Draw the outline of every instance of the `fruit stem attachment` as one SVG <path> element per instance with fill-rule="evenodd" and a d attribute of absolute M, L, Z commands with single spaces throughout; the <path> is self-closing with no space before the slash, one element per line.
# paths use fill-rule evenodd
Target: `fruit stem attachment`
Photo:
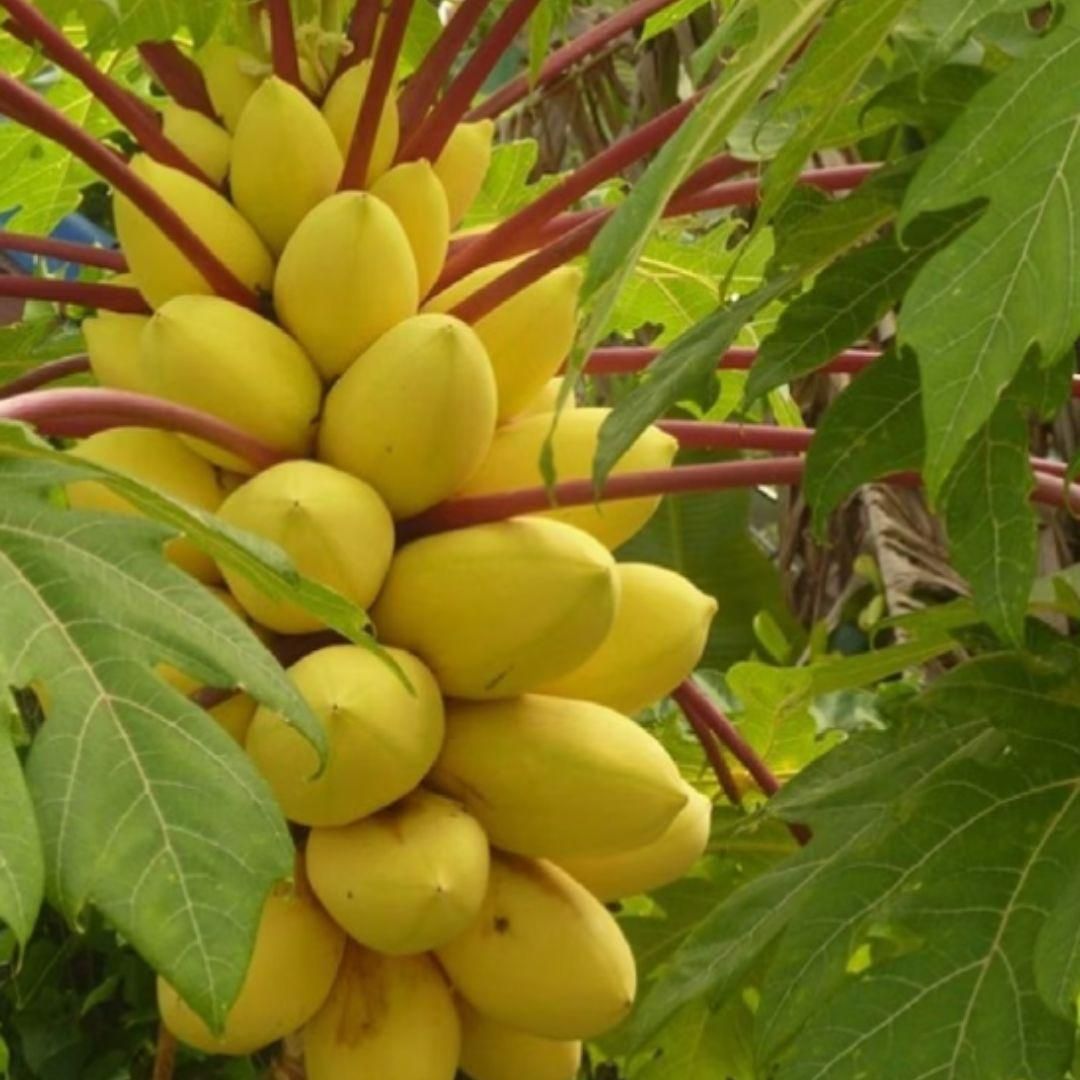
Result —
<path fill-rule="evenodd" d="M 64 241 L 46 237 L 11 232 L 0 230 L 0 251 L 23 252 L 85 266 L 92 266 L 119 272 L 127 270 L 126 261 L 121 252 L 93 245 Z"/>
<path fill-rule="evenodd" d="M 90 370 L 89 358 L 84 353 L 43 363 L 19 376 L 0 386 L 0 399 L 8 398 L 31 391 L 72 375 L 86 372 Z"/>
<path fill-rule="evenodd" d="M 535 80 L 530 80 L 526 73 L 507 82 L 468 114 L 467 120 L 493 119 L 525 98 L 532 92 L 546 89 L 561 75 L 591 53 L 595 52 L 625 32 L 641 24 L 653 14 L 672 4 L 675 0 L 636 0 L 621 11 L 604 20 L 558 49 L 543 63 Z"/>
<path fill-rule="evenodd" d="M 258 299 L 217 257 L 169 204 L 118 156 L 13 77 L 0 71 L 0 111 L 65 147 L 135 204 L 172 242 L 199 272 L 218 295 L 256 310 L 260 307 Z"/>
<path fill-rule="evenodd" d="M 196 111 L 217 122 L 218 118 L 210 98 L 203 74 L 197 64 L 183 53 L 174 42 L 145 41 L 139 44 L 137 50 L 144 66 L 177 105 Z"/>
<path fill-rule="evenodd" d="M 0 296 L 13 298 L 43 300 L 61 304 L 70 304 L 127 314 L 147 314 L 151 310 L 137 289 L 126 286 L 40 278 L 24 275 L 0 275 Z"/>
<path fill-rule="evenodd" d="M 699 714 L 695 702 L 686 694 L 684 682 L 672 692 L 672 698 L 676 701 L 696 736 L 712 768 L 718 782 L 729 802 L 738 807 L 742 806 L 742 795 L 724 756 L 719 739 L 706 720 Z"/>
<path fill-rule="evenodd" d="M 0 420 L 13 420 L 32 424 L 47 436 L 82 437 L 121 426 L 144 426 L 197 437 L 237 455 L 259 470 L 287 459 L 287 455 L 261 442 L 242 430 L 208 413 L 151 396 L 126 391 L 100 388 L 58 388 L 21 394 L 0 401 Z"/>
<path fill-rule="evenodd" d="M 540 0 L 511 0 L 503 12 L 421 125 L 406 142 L 398 156 L 398 161 L 408 161 L 426 158 L 433 162 L 438 158 L 454 128 L 462 119 L 469 108 L 475 95 L 538 5 Z"/>
<path fill-rule="evenodd" d="M 272 69 L 275 76 L 303 91 L 296 42 L 295 30 L 289 0 L 264 0 L 270 27 Z"/>
<path fill-rule="evenodd" d="M 401 130 L 410 131 L 420 124 L 435 100 L 453 64 L 467 44 L 468 40 L 488 6 L 488 0 L 462 0 L 445 28 L 408 81 L 397 101 Z"/>
<path fill-rule="evenodd" d="M 391 90 L 398 59 L 413 5 L 413 0 L 390 0 L 390 7 L 376 47 L 368 84 L 353 133 L 338 190 L 355 190 L 364 188 L 381 116 L 387 97 Z"/>
<path fill-rule="evenodd" d="M 43 51 L 52 61 L 82 82 L 91 93 L 136 140 L 151 157 L 208 183 L 207 177 L 183 152 L 164 135 L 155 112 L 120 86 L 105 74 L 28 0 L 0 0 L 0 6 L 8 11 L 15 23 L 41 44 Z"/>

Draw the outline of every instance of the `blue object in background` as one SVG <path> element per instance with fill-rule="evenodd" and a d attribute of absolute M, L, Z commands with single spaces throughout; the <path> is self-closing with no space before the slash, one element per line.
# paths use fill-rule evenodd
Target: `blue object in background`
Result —
<path fill-rule="evenodd" d="M 107 231 L 101 228 L 79 213 L 72 213 L 64 218 L 53 231 L 51 235 L 54 239 L 89 244 L 94 244 L 107 248 L 115 248 L 115 238 Z M 80 267 L 62 260 L 54 259 L 46 259 L 45 264 L 51 274 L 62 273 L 65 278 L 74 279 L 79 275 Z M 35 262 L 40 257 L 20 252 L 4 252 L 19 268 L 29 273 L 33 270 Z M 0 228 L 5 224 L 17 213 L 16 209 L 0 213 Z"/>

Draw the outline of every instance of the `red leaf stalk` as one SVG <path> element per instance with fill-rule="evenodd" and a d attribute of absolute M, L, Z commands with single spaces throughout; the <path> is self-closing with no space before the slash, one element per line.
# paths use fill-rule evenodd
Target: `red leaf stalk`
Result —
<path fill-rule="evenodd" d="M 382 112 L 387 96 L 391 91 L 398 59 L 413 5 L 413 0 L 391 0 L 391 6 L 378 42 L 368 84 L 349 148 L 338 190 L 360 189 L 364 186 Z"/>
<path fill-rule="evenodd" d="M 485 263 L 497 260 L 508 245 L 533 245 L 538 228 L 591 191 L 600 183 L 616 175 L 664 143 L 680 127 L 698 101 L 694 98 L 670 108 L 602 151 L 555 186 L 467 246 L 449 260 L 443 271 L 438 287 L 443 288 Z"/>
<path fill-rule="evenodd" d="M 587 56 L 603 47 L 626 31 L 639 25 L 656 12 L 670 5 L 675 0 L 636 0 L 625 8 L 574 39 L 553 53 L 541 67 L 535 83 L 535 89 L 546 88 L 565 72 Z M 529 95 L 533 88 L 526 73 L 511 80 L 469 113 L 468 120 L 494 118 Z"/>
<path fill-rule="evenodd" d="M 294 24 L 289 0 L 264 0 L 269 20 L 271 45 L 271 62 L 274 75 L 282 80 L 303 91 L 299 65 Z"/>
<path fill-rule="evenodd" d="M 77 264 L 121 272 L 127 269 L 126 261 L 121 252 L 92 245 L 59 240 L 51 238 L 11 232 L 0 230 L 0 251 L 22 252 Z"/>
<path fill-rule="evenodd" d="M 184 54 L 174 42 L 157 42 L 147 41 L 138 45 L 138 53 L 143 64 L 155 80 L 178 105 L 199 112 L 216 122 L 218 118 L 212 104 L 202 72 L 196 63 Z"/>
<path fill-rule="evenodd" d="M 74 374 L 80 374 L 90 370 L 89 358 L 84 354 L 62 358 L 44 363 L 0 386 L 0 399 L 8 398 L 34 390 Z"/>
<path fill-rule="evenodd" d="M 22 421 L 33 425 L 46 435 L 62 437 L 83 437 L 116 427 L 129 426 L 151 427 L 198 437 L 237 455 L 260 470 L 286 459 L 285 455 L 224 420 L 202 411 L 154 397 L 125 391 L 99 388 L 59 388 L 25 393 L 0 401 L 0 419 Z"/>
<path fill-rule="evenodd" d="M 488 0 L 463 0 L 449 22 L 406 85 L 398 100 L 399 119 L 402 131 L 410 131 L 420 124 L 435 100 L 454 62 L 464 48 L 488 5 Z"/>
<path fill-rule="evenodd" d="M 755 167 L 755 162 L 741 160 L 728 154 L 720 154 L 704 163 L 695 170 L 690 175 L 674 192 L 673 198 L 680 198 L 728 180 Z"/>
<path fill-rule="evenodd" d="M 136 99 L 99 69 L 80 49 L 71 43 L 59 29 L 53 26 L 29 0 L 0 0 L 0 6 L 6 9 L 15 21 L 41 44 L 45 53 L 57 64 L 81 81 L 87 88 L 132 135 L 153 158 L 205 181 L 205 175 L 189 158 L 164 135 L 156 115 L 149 107 Z"/>
<path fill-rule="evenodd" d="M 218 295 L 252 308 L 258 308 L 258 298 L 217 257 L 167 202 L 119 157 L 10 75 L 0 72 L 0 109 L 66 148 L 132 201 L 172 242 L 198 270 Z"/>
<path fill-rule="evenodd" d="M 694 702 L 688 699 L 684 690 L 685 684 L 680 684 L 671 695 L 679 706 L 698 739 L 722 790 L 729 801 L 736 806 L 742 806 L 742 797 L 738 785 L 725 759 L 718 739 L 706 721 L 699 713 Z"/>
<path fill-rule="evenodd" d="M 107 284 L 72 281 L 61 279 L 45 279 L 22 275 L 0 275 L 0 296 L 25 299 L 44 300 L 62 304 L 74 304 L 109 311 L 131 314 L 147 314 L 151 310 L 139 292 L 131 287 Z"/>
<path fill-rule="evenodd" d="M 420 126 L 406 142 L 398 156 L 402 162 L 424 158 L 433 161 L 438 158 L 455 126 L 461 121 L 483 83 L 538 5 L 539 0 L 511 0 L 488 34 L 447 88 L 445 93 Z"/>
<path fill-rule="evenodd" d="M 349 22 L 347 36 L 352 46 L 351 51 L 340 58 L 333 78 L 339 77 L 346 69 L 357 65 L 370 57 L 374 47 L 382 5 L 380 0 L 356 0 Z"/>
<path fill-rule="evenodd" d="M 625 346 L 600 347 L 589 354 L 584 370 L 589 375 L 613 375 L 634 373 L 646 369 L 660 354 L 662 349 L 651 347 Z M 880 350 L 852 348 L 838 353 L 834 358 L 817 370 L 833 373 L 858 373 L 881 355 Z M 758 349 L 753 347 L 734 346 L 720 356 L 717 364 L 718 368 L 728 370 L 748 370 L 757 359 Z"/>

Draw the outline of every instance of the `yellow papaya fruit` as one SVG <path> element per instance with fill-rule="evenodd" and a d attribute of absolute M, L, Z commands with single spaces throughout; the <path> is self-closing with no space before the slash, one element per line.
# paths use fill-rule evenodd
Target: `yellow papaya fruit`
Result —
<path fill-rule="evenodd" d="M 620 582 L 620 603 L 611 631 L 599 648 L 578 668 L 544 685 L 539 692 L 561 697 L 593 701 L 630 715 L 660 700 L 693 672 L 705 649 L 717 603 L 680 574 L 659 566 L 641 563 L 619 563 L 615 569 Z"/>
<path fill-rule="evenodd" d="M 255 699 L 243 692 L 236 692 L 215 705 L 211 706 L 208 712 L 233 739 L 237 743 L 241 746 L 245 745 L 246 736 L 257 707 Z"/>
<path fill-rule="evenodd" d="M 459 490 L 461 495 L 476 495 L 543 485 L 544 480 L 540 467 L 540 455 L 552 428 L 552 412 L 519 419 L 499 429 L 484 460 Z M 564 509 L 541 511 L 544 516 L 571 524 L 589 533 L 610 549 L 619 547 L 644 527 L 660 505 L 659 495 Z M 612 411 L 607 408 L 579 408 L 560 416 L 552 441 L 557 480 L 590 478 L 601 426 Z M 611 470 L 611 475 L 644 470 L 658 470 L 670 467 L 678 448 L 676 439 L 655 427 L 647 428 Z"/>
<path fill-rule="evenodd" d="M 193 295 L 174 298 L 159 309 L 149 321 L 142 336 L 142 362 L 149 383 L 158 396 L 205 411 L 227 421 L 277 450 L 290 454 L 303 454 L 311 445 L 314 421 L 320 406 L 321 384 L 307 356 L 291 337 L 274 324 L 239 305 L 217 297 Z M 214 445 L 184 436 L 186 441 L 211 461 L 239 472 L 251 472 L 250 463 Z"/>
<path fill-rule="evenodd" d="M 397 216 L 408 238 L 417 266 L 420 297 L 426 296 L 439 277 L 446 257 L 450 235 L 449 212 L 445 193 L 429 161 L 419 160 L 397 165 L 385 173 L 371 185 L 371 193 L 385 202 Z"/>
<path fill-rule="evenodd" d="M 303 1033 L 306 1080 L 344 1080 L 349 1077 L 377 1080 L 454 1080 L 460 1049 L 460 1030 L 452 995 L 439 966 L 428 956 L 386 957 L 354 945 L 349 945 L 331 995 Z"/>
<path fill-rule="evenodd" d="M 708 797 L 686 784 L 687 802 L 665 831 L 656 839 L 640 847 L 603 855 L 583 855 L 557 858 L 556 863 L 601 901 L 608 902 L 656 890 L 683 877 L 704 853 L 709 840 L 712 804 Z"/>
<path fill-rule="evenodd" d="M 306 350 L 325 378 L 338 376 L 381 335 L 418 310 L 418 282 L 416 266 L 407 235 L 391 208 L 369 193 L 349 191 L 329 197 L 312 210 L 297 227 L 282 253 L 274 283 L 274 301 L 281 321 Z"/>
<path fill-rule="evenodd" d="M 169 432 L 139 427 L 122 427 L 100 432 L 80 441 L 71 451 L 74 456 L 128 475 L 200 509 L 212 512 L 218 509 L 223 497 L 214 469 L 207 461 L 186 446 L 182 440 Z M 69 503 L 74 507 L 137 514 L 137 510 L 120 495 L 103 484 L 92 481 L 79 481 L 68 486 Z M 166 544 L 165 551 L 169 560 L 199 580 L 210 584 L 221 579 L 213 560 L 188 540 L 179 536 Z"/>
<path fill-rule="evenodd" d="M 498 389 L 500 422 L 511 419 L 527 408 L 557 371 L 569 352 L 576 332 L 577 298 L 582 279 L 582 272 L 576 267 L 566 266 L 556 269 L 515 294 L 475 322 L 474 327 L 490 356 Z M 480 268 L 436 295 L 423 306 L 425 311 L 449 312 L 468 296 L 499 277 L 514 265 L 515 260 L 508 260 Z"/>
<path fill-rule="evenodd" d="M 576 1080 L 581 1065 L 582 1045 L 579 1040 L 557 1040 L 544 1038 L 511 1028 L 479 1013 L 459 998 L 458 1009 L 461 1026 L 461 1067 L 471 1080 Z"/>
<path fill-rule="evenodd" d="M 396 518 L 412 516 L 452 495 L 484 459 L 495 430 L 496 390 L 488 358 L 475 332 L 462 321 L 443 315 L 420 315 L 406 319 L 385 333 L 353 363 L 331 389 L 325 401 L 318 437 L 319 457 L 369 482 L 380 494 Z"/>
<path fill-rule="evenodd" d="M 81 326 L 91 370 L 98 383 L 102 386 L 146 394 L 152 393 L 141 362 L 141 335 L 149 320 L 148 316 L 107 312 L 102 311 L 84 320 Z"/>
<path fill-rule="evenodd" d="M 245 285 L 254 290 L 269 290 L 273 276 L 273 261 L 257 233 L 232 204 L 213 188 L 184 172 L 158 163 L 140 153 L 131 161 L 131 168 L 171 206 L 218 259 Z M 174 297 L 197 294 L 211 295 L 214 291 L 204 277 L 159 228 L 118 191 L 114 197 L 114 214 L 118 237 L 138 289 L 153 307 L 159 307 Z"/>
<path fill-rule="evenodd" d="M 482 828 L 458 803 L 419 788 L 401 801 L 359 821 L 342 827 L 312 829 L 306 847 L 306 864 L 312 888 L 331 916 L 356 941 L 383 954 L 399 955 L 422 953 L 447 942 L 467 927 L 476 916 L 486 891 L 489 866 L 488 840 Z"/>
<path fill-rule="evenodd" d="M 343 158 L 347 156 L 370 78 L 372 62 L 366 59 L 346 70 L 333 84 L 323 104 L 323 114 L 336 140 Z M 391 167 L 398 148 L 399 122 L 395 93 L 387 93 L 380 117 L 364 186 L 369 185 Z"/>
<path fill-rule="evenodd" d="M 492 121 L 487 119 L 476 122 L 457 124 L 433 166 L 445 190 L 450 210 L 451 228 L 456 227 L 465 216 L 480 190 L 490 165 L 495 127 Z"/>
<path fill-rule="evenodd" d="M 515 419 L 519 420 L 536 415 L 550 413 L 555 410 L 564 380 L 560 375 L 549 380 L 528 405 Z M 571 393 L 563 407 L 564 412 L 578 408 L 575 398 Z"/>
<path fill-rule="evenodd" d="M 632 1006 L 637 986 L 633 954 L 613 916 L 585 888 L 552 863 L 499 854 L 492 859 L 488 891 L 480 913 L 469 929 L 435 953 L 458 993 L 482 1015 L 514 1029 L 550 1039 L 569 1040 L 596 1037 L 623 1019 Z"/>
<path fill-rule="evenodd" d="M 228 1014 L 223 1034 L 215 1036 L 165 979 L 157 978 L 158 1008 L 165 1027 L 182 1042 L 210 1054 L 247 1055 L 276 1041 L 305 1024 L 326 1002 L 342 959 L 346 937 L 302 886 L 280 886 L 268 897 L 258 929 L 251 961 L 237 1000 Z"/>
<path fill-rule="evenodd" d="M 317 108 L 302 91 L 275 76 L 266 79 L 246 103 L 233 136 L 230 158 L 230 187 L 234 204 L 255 228 L 274 256 L 279 256 L 291 234 L 309 211 L 336 191 L 343 164 L 334 136 Z"/>
<path fill-rule="evenodd" d="M 555 858 L 567 855 L 621 851 L 657 840 L 687 803 L 686 787 L 676 765 L 661 744 L 634 721 L 601 705 L 530 694 L 497 702 L 451 702 L 447 709 L 445 742 L 428 782 L 437 790 L 460 801 L 484 828 L 495 847 L 517 854 Z"/>
<path fill-rule="evenodd" d="M 228 131 L 200 112 L 179 105 L 169 99 L 162 108 L 162 123 L 164 135 L 184 153 L 206 176 L 214 184 L 220 186 L 228 175 L 231 141 Z"/>
<path fill-rule="evenodd" d="M 394 545 L 394 526 L 389 512 L 373 488 L 350 474 L 314 461 L 299 460 L 280 463 L 256 475 L 227 496 L 218 513 L 225 522 L 267 538 L 285 550 L 301 574 L 329 587 L 364 608 L 374 600 L 390 564 Z M 309 633 L 323 627 L 318 619 L 296 604 L 270 598 L 245 576 L 223 566 L 224 577 L 238 603 L 256 622 L 284 634 Z"/>
<path fill-rule="evenodd" d="M 523 518 L 469 528 L 417 540 L 398 550 L 372 616 L 383 640 L 414 652 L 430 666 L 445 694 L 476 699 L 514 697 L 581 665 L 609 632 L 617 604 L 617 581 L 610 553 L 588 535 L 562 523 Z"/>
<path fill-rule="evenodd" d="M 197 61 L 203 73 L 211 103 L 229 132 L 234 132 L 244 107 L 269 72 L 269 66 L 250 53 L 239 47 L 219 42 L 211 42 L 200 51 Z"/>
<path fill-rule="evenodd" d="M 323 648 L 304 657 L 289 669 L 290 677 L 325 728 L 329 750 L 324 770 L 318 774 L 318 758 L 312 746 L 279 715 L 264 707 L 258 709 L 247 734 L 246 749 L 274 791 L 286 817 L 301 824 L 323 826 L 347 825 L 403 797 L 423 779 L 437 756 L 444 733 L 443 701 L 432 674 L 414 657 L 397 649 L 387 650 L 412 687 L 405 686 L 398 675 L 380 656 L 359 646 L 343 645 Z"/>

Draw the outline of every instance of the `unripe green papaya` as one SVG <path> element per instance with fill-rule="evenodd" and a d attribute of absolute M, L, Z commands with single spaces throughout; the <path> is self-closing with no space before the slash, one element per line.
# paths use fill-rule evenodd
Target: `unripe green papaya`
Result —
<path fill-rule="evenodd" d="M 303 1032 L 306 1080 L 345 1080 L 353 1077 L 368 1080 L 454 1080 L 460 1051 L 460 1030 L 452 995 L 439 966 L 428 956 L 387 957 L 350 944 L 329 999 Z"/>
<path fill-rule="evenodd" d="M 360 646 L 342 645 L 323 648 L 304 657 L 289 669 L 290 677 L 325 728 L 329 747 L 325 768 L 319 774 L 317 752 L 281 716 L 262 706 L 256 713 L 247 736 L 246 750 L 271 786 L 287 818 L 302 824 L 325 826 L 347 825 L 403 797 L 423 779 L 437 756 L 444 733 L 443 701 L 432 674 L 414 657 L 397 649 L 387 650 L 411 685 L 411 690 L 382 658 Z"/>
<path fill-rule="evenodd" d="M 545 1038 L 564 1040 L 592 1038 L 613 1027 L 630 1011 L 637 987 L 633 954 L 612 915 L 587 890 L 554 864 L 499 854 L 492 861 L 488 892 L 479 916 L 465 933 L 437 951 L 437 957 L 461 996 L 486 1017 L 510 1027 Z"/>
<path fill-rule="evenodd" d="M 551 413 L 555 410 L 565 377 L 558 376 L 549 380 L 523 411 L 519 413 L 515 420 L 519 420 L 536 415 Z M 564 412 L 578 407 L 575 397 L 571 393 L 563 407 Z"/>
<path fill-rule="evenodd" d="M 499 429 L 485 458 L 461 488 L 459 495 L 468 496 L 540 486 L 545 482 L 540 466 L 541 452 L 552 430 L 552 412 L 519 419 Z M 660 505 L 660 495 L 571 508 L 540 511 L 543 516 L 569 523 L 589 533 L 611 550 L 619 547 L 644 527 Z M 551 441 L 556 475 L 559 481 L 590 478 L 601 426 L 612 411 L 607 408 L 579 408 L 560 416 Z M 658 470 L 670 467 L 678 448 L 677 440 L 654 426 L 644 431 L 611 470 L 611 475 L 644 470 Z"/>
<path fill-rule="evenodd" d="M 336 190 L 344 164 L 333 135 L 318 109 L 304 93 L 278 77 L 267 78 L 247 102 L 234 132 L 230 158 L 230 186 L 234 204 L 254 227 L 273 254 L 279 256 L 290 236 L 307 213 Z"/>
<path fill-rule="evenodd" d="M 107 312 L 102 311 L 82 321 L 81 328 L 85 341 L 91 370 L 98 383 L 102 386 L 146 394 L 153 394 L 141 361 L 141 336 L 149 320 L 148 316 Z"/>
<path fill-rule="evenodd" d="M 479 1013 L 460 998 L 458 1008 L 462 1034 L 461 1067 L 471 1080 L 575 1080 L 581 1067 L 582 1045 L 579 1040 L 554 1040 L 536 1036 L 509 1027 Z"/>
<path fill-rule="evenodd" d="M 623 851 L 654 841 L 669 827 L 688 799 L 676 765 L 661 744 L 633 720 L 596 704 L 529 694 L 502 702 L 452 702 L 447 708 L 445 741 L 429 781 L 434 788 L 460 801 L 484 828 L 495 847 L 522 855 L 550 857 Z"/>
<path fill-rule="evenodd" d="M 418 315 L 404 320 L 384 334 L 353 363 L 331 389 L 325 401 L 318 437 L 319 457 L 369 482 L 380 493 L 396 519 L 414 515 L 452 495 L 480 464 L 489 447 L 495 430 L 496 390 L 487 355 L 475 332 L 462 321 L 443 315 Z"/>
<path fill-rule="evenodd" d="M 527 408 L 557 371 L 569 352 L 576 332 L 577 298 L 582 279 L 582 272 L 577 267 L 565 266 L 556 269 L 515 294 L 475 322 L 474 327 L 488 351 L 498 388 L 500 422 L 512 419 Z M 425 311 L 449 312 L 468 296 L 499 277 L 514 265 L 515 260 L 508 260 L 480 268 L 436 295 L 423 306 Z"/>
<path fill-rule="evenodd" d="M 393 554 L 394 532 L 391 516 L 376 492 L 363 481 L 332 467 L 312 461 L 299 460 L 282 463 L 261 472 L 231 493 L 220 507 L 219 516 L 228 523 L 271 540 L 284 549 L 301 574 L 330 587 L 363 608 L 372 602 L 380 589 Z M 257 622 L 281 633 L 291 634 L 311 632 L 323 628 L 319 620 L 298 605 L 268 597 L 250 579 L 225 566 L 224 576 L 239 605 Z"/>
<path fill-rule="evenodd" d="M 562 857 L 556 860 L 559 865 L 601 901 L 607 902 L 656 890 L 683 877 L 704 853 L 709 841 L 712 803 L 706 796 L 689 785 L 685 786 L 688 801 L 666 830 L 658 838 L 640 847 L 604 855 L 585 855 Z"/>
<path fill-rule="evenodd" d="M 210 186 L 180 170 L 157 163 L 141 153 L 132 160 L 130 167 L 172 207 L 218 259 L 245 285 L 254 290 L 269 290 L 273 276 L 273 260 L 255 230 L 223 196 Z M 153 307 L 159 307 L 174 297 L 192 295 L 212 295 L 214 290 L 202 275 L 159 228 L 122 194 L 117 192 L 114 197 L 114 212 L 118 237 L 138 289 Z"/>
<path fill-rule="evenodd" d="M 278 1040 L 305 1024 L 321 1007 L 331 991 L 343 954 L 346 937 L 303 888 L 280 886 L 266 901 L 247 974 L 237 999 L 229 1013 L 223 1034 L 216 1037 L 164 979 L 159 977 L 157 984 L 158 1007 L 165 1027 L 182 1042 L 210 1054 L 247 1055 Z"/>
<path fill-rule="evenodd" d="M 649 564 L 621 563 L 615 569 L 620 581 L 620 605 L 609 635 L 582 666 L 542 686 L 543 694 L 594 701 L 630 715 L 661 699 L 692 673 L 705 650 L 711 622 L 717 610 L 717 602 L 676 572 Z"/>
<path fill-rule="evenodd" d="M 172 433 L 148 428 L 122 427 L 100 432 L 81 441 L 71 450 L 74 456 L 128 475 L 200 509 L 213 512 L 220 506 L 223 496 L 213 467 Z M 79 481 L 68 486 L 69 503 L 74 507 L 137 514 L 137 510 L 120 495 L 103 484 L 93 481 Z M 165 552 L 170 561 L 201 581 L 211 583 L 221 579 L 214 560 L 185 538 L 179 537 L 166 543 Z"/>
<path fill-rule="evenodd" d="M 520 518 L 422 538 L 398 550 L 372 616 L 383 640 L 415 652 L 429 665 L 447 695 L 477 699 L 513 697 L 581 665 L 609 632 L 617 604 L 617 581 L 610 553 L 588 535 L 558 522 Z"/>
<path fill-rule="evenodd" d="M 457 124 L 433 166 L 445 190 L 450 210 L 450 223 L 452 228 L 457 226 L 469 210 L 481 188 L 491 162 L 492 146 L 495 128 L 491 120 L 486 119 L 477 122 Z"/>
<path fill-rule="evenodd" d="M 158 396 L 208 412 L 238 427 L 272 447 L 288 454 L 304 454 L 311 445 L 314 421 L 320 406 L 321 384 L 305 353 L 287 333 L 248 309 L 218 297 L 192 295 L 175 298 L 162 306 L 148 322 L 142 336 L 142 361 L 147 380 Z M 241 472 L 251 472 L 251 464 L 203 440 L 184 438 L 204 456 L 220 465 Z"/>
<path fill-rule="evenodd" d="M 446 257 L 450 235 L 449 212 L 445 192 L 429 162 L 421 160 L 399 164 L 385 173 L 371 185 L 371 193 L 382 200 L 394 211 L 406 233 L 417 265 L 420 297 L 426 296 L 439 277 Z"/>
<path fill-rule="evenodd" d="M 333 918 L 356 941 L 383 954 L 398 955 L 421 953 L 443 944 L 465 930 L 477 914 L 486 891 L 489 866 L 488 841 L 482 827 L 457 803 L 421 788 L 395 804 L 345 827 L 312 829 L 307 842 L 306 863 L 313 890 Z"/>
<path fill-rule="evenodd" d="M 311 211 L 297 227 L 281 255 L 274 284 L 274 298 L 279 318 L 306 350 L 325 378 L 339 376 L 381 335 L 418 310 L 418 282 L 416 265 L 407 236 L 393 211 L 379 199 L 365 192 L 348 191 L 329 197 Z"/>
<path fill-rule="evenodd" d="M 230 133 L 235 130 L 244 107 L 268 73 L 269 67 L 252 54 L 239 47 L 219 42 L 211 42 L 200 51 L 197 60 L 204 76 L 212 105 Z"/>
<path fill-rule="evenodd" d="M 213 183 L 220 186 L 228 175 L 231 139 L 227 131 L 201 112 L 183 107 L 170 100 L 162 108 L 163 134 L 184 153 L 206 176 Z"/>
<path fill-rule="evenodd" d="M 343 158 L 347 157 L 360 111 L 370 78 L 372 62 L 366 59 L 348 69 L 334 82 L 323 104 L 323 114 L 336 140 Z M 397 152 L 399 136 L 399 123 L 395 93 L 387 93 L 382 109 L 364 185 L 368 186 L 390 168 Z"/>

